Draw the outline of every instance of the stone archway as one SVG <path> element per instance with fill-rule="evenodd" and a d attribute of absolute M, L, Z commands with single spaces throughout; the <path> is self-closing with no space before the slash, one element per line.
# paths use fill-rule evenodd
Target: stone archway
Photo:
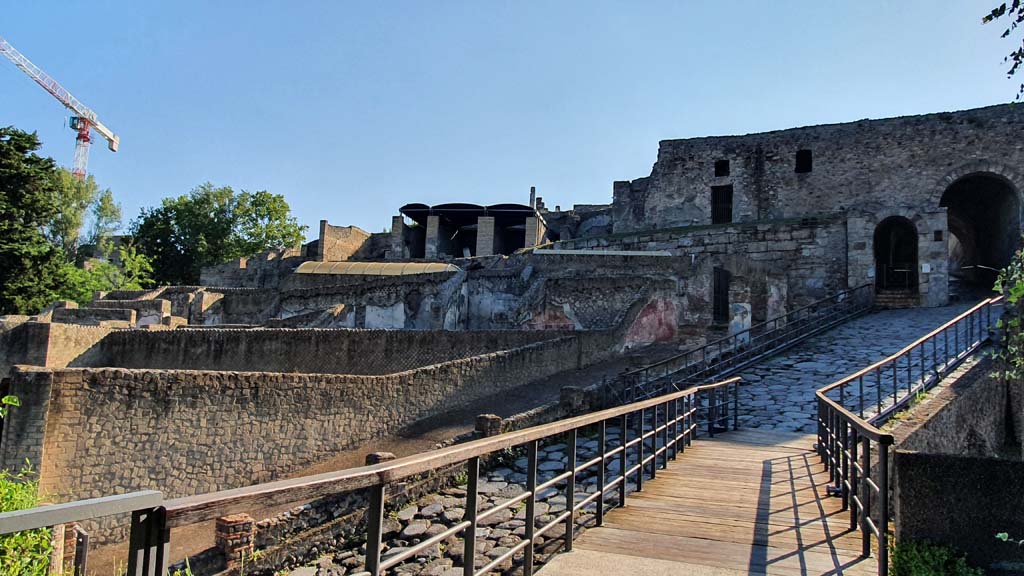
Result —
<path fill-rule="evenodd" d="M 1018 191 L 1012 181 L 1003 175 L 991 172 L 974 172 L 960 176 L 946 187 L 940 199 L 940 206 L 947 208 L 949 237 L 948 246 L 951 293 L 975 290 L 989 291 L 999 270 L 1007 265 L 1020 244 L 1021 224 L 1021 204 Z"/>
<path fill-rule="evenodd" d="M 917 229 L 913 222 L 903 216 L 890 216 L 879 223 L 875 229 L 873 242 L 876 271 L 875 287 L 878 292 L 902 292 L 916 295 L 918 283 L 918 242 Z"/>

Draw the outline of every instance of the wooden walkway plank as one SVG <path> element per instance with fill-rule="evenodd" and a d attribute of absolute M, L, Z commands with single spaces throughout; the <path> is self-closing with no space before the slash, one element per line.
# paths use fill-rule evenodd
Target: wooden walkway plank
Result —
<path fill-rule="evenodd" d="M 542 576 L 564 576 L 583 573 L 662 574 L 770 574 L 873 575 L 878 572 L 874 558 L 860 558 L 861 534 L 850 529 L 850 512 L 841 510 L 841 499 L 827 496 L 828 475 L 811 449 L 814 436 L 757 430 L 742 430 L 696 441 L 652 481 L 645 481 L 643 491 L 628 496 L 625 507 L 609 510 L 603 527 L 589 529 L 574 543 L 574 552 L 557 556 L 542 570 Z"/>

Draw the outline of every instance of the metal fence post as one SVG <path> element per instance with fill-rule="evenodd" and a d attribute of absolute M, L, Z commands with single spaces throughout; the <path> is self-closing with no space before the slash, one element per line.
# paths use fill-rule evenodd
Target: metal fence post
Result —
<path fill-rule="evenodd" d="M 143 510 L 137 510 L 132 513 L 129 541 L 128 576 L 162 576 L 166 573 L 169 550 L 169 542 L 170 532 L 167 526 L 166 510 L 162 507 Z"/>
<path fill-rule="evenodd" d="M 380 573 L 384 503 L 384 485 L 380 484 L 370 487 L 370 502 L 367 512 L 366 571 L 373 576 L 378 576 Z"/>
<path fill-rule="evenodd" d="M 600 456 L 600 462 L 598 472 L 597 490 L 601 493 L 597 500 L 598 505 L 596 513 L 596 525 L 599 526 L 603 525 L 604 518 L 606 471 L 607 462 L 606 459 L 607 446 L 606 435 L 606 421 L 602 420 L 599 424 L 598 438 L 598 448 Z"/>
<path fill-rule="evenodd" d="M 888 445 L 884 442 L 879 442 L 878 465 L 878 479 L 877 483 L 879 490 L 878 498 L 879 518 L 878 529 L 880 534 L 879 539 L 879 576 L 888 576 L 888 540 L 886 536 L 888 528 L 889 516 L 888 504 L 889 488 L 888 459 Z"/>
<path fill-rule="evenodd" d="M 628 458 L 626 445 L 628 437 L 628 414 L 621 415 L 620 432 L 620 446 L 622 449 L 619 455 L 620 469 L 620 476 L 621 482 L 619 486 L 619 507 L 624 507 L 626 502 L 628 477 L 626 473 L 628 469 Z"/>
<path fill-rule="evenodd" d="M 575 471 L 577 459 L 576 455 L 577 449 L 577 430 L 575 428 L 567 432 L 568 437 L 567 468 L 569 475 L 567 479 L 565 492 L 566 500 L 566 506 L 568 514 L 565 523 L 565 551 L 569 553 L 572 549 L 574 524 L 575 516 L 574 512 L 575 502 L 575 498 L 576 476 Z"/>
<path fill-rule="evenodd" d="M 538 447 L 538 440 L 530 441 L 527 448 L 527 491 L 531 494 L 527 497 L 525 514 L 526 519 L 524 539 L 529 542 L 524 550 L 523 576 L 532 576 L 534 569 L 534 541 L 536 526 L 536 499 Z"/>
<path fill-rule="evenodd" d="M 463 572 L 464 576 L 474 576 L 475 568 L 477 523 L 478 513 L 478 491 L 479 469 L 479 457 L 474 457 L 467 461 L 467 475 L 466 500 L 464 520 L 470 522 L 465 531 L 464 538 L 464 549 Z"/>

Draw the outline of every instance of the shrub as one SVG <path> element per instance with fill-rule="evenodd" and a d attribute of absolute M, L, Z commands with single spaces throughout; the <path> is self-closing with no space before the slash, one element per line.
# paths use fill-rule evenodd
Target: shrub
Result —
<path fill-rule="evenodd" d="M 0 536 L 0 576 L 44 576 L 47 572 L 52 547 L 50 529 L 39 529 Z M 35 507 L 39 504 L 38 489 L 38 481 L 36 475 L 27 464 L 17 475 L 5 470 L 0 471 L 0 512 L 7 512 Z"/>
<path fill-rule="evenodd" d="M 893 547 L 891 555 L 891 568 L 890 575 L 895 576 L 984 576 L 984 570 L 968 566 L 964 557 L 958 555 L 949 547 L 922 542 L 908 542 L 904 541 L 898 543 Z"/>

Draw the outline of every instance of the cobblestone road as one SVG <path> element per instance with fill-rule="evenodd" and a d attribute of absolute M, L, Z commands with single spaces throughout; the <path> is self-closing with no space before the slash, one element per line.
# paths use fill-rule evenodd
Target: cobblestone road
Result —
<path fill-rule="evenodd" d="M 813 432 L 816 412 L 814 391 L 892 354 L 971 307 L 971 302 L 944 307 L 881 311 L 859 318 L 801 344 L 785 353 L 740 373 L 746 383 L 740 390 L 741 428 L 767 428 L 790 431 Z M 873 391 L 865 396 L 873 397 Z"/>

